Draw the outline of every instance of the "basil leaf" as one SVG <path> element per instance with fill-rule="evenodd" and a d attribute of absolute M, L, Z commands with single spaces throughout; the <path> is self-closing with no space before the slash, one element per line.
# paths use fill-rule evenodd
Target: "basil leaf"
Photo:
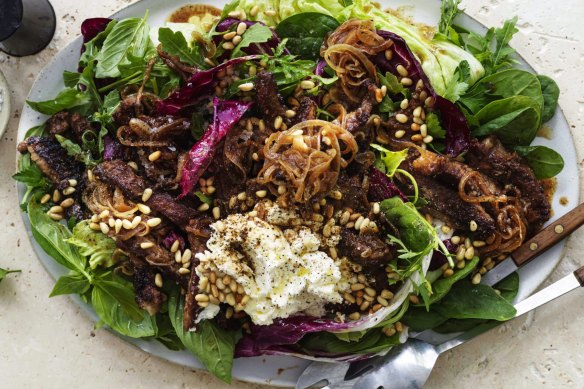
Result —
<path fill-rule="evenodd" d="M 36 241 L 43 249 L 48 254 L 56 260 L 60 264 L 71 270 L 76 271 L 89 277 L 85 270 L 87 262 L 86 258 L 78 253 L 75 247 L 68 244 L 66 240 L 71 237 L 71 233 L 64 225 L 53 220 L 49 217 L 39 203 L 34 200 L 34 198 L 29 202 L 28 209 L 28 213 L 33 235 Z"/>
<path fill-rule="evenodd" d="M 190 47 L 183 34 L 180 31 L 174 32 L 169 28 L 160 28 L 158 31 L 158 38 L 162 46 L 163 51 L 172 56 L 178 56 L 182 62 L 199 67 L 205 67 L 204 58 L 199 49 L 195 41 Z"/>
<path fill-rule="evenodd" d="M 88 291 L 91 285 L 86 277 L 81 274 L 77 273 L 61 276 L 57 281 L 54 287 L 49 296 L 52 297 L 60 295 L 73 294 L 83 294 Z"/>
<path fill-rule="evenodd" d="M 120 65 L 129 63 L 128 56 L 131 55 L 135 57 L 144 58 L 150 44 L 149 27 L 146 21 L 148 14 L 143 18 L 130 18 L 124 19 L 115 24 L 110 32 L 105 39 L 101 48 L 95 59 L 97 60 L 96 73 L 97 78 L 117 77 L 121 75 L 119 68 Z"/>
<path fill-rule="evenodd" d="M 0 283 L 6 276 L 7 275 L 11 273 L 18 273 L 22 271 L 20 270 L 8 270 L 0 268 Z"/>
<path fill-rule="evenodd" d="M 268 27 L 260 23 L 256 23 L 247 29 L 242 36 L 241 42 L 236 46 L 232 52 L 231 57 L 232 58 L 240 57 L 245 55 L 242 49 L 246 48 L 253 44 L 260 43 L 264 43 L 272 38 L 272 30 Z"/>
<path fill-rule="evenodd" d="M 536 135 L 540 123 L 539 104 L 532 98 L 525 96 L 515 96 L 509 98 L 493 101 L 479 111 L 475 116 L 481 125 L 472 132 L 473 136 L 484 136 L 495 133 L 504 145 L 511 148 L 515 146 L 528 145 L 532 142 Z"/>
<path fill-rule="evenodd" d="M 509 320 L 515 316 L 516 311 L 512 304 L 507 301 L 496 293 L 493 288 L 480 284 L 475 285 L 467 281 L 461 281 L 455 285 L 439 304 L 433 306 L 432 309 L 446 317 L 458 319 L 490 319 L 500 321 Z"/>
<path fill-rule="evenodd" d="M 204 320 L 199 323 L 196 332 L 189 331 L 185 331 L 183 325 L 183 316 L 184 302 L 175 291 L 170 297 L 168 306 L 170 319 L 177 335 L 187 349 L 214 375 L 225 382 L 230 383 L 232 378 L 232 373 L 233 357 L 235 346 L 241 335 L 241 331 L 231 331 L 220 328 L 210 320 Z"/>
<path fill-rule="evenodd" d="M 525 158 L 530 166 L 533 170 L 536 178 L 541 179 L 550 178 L 555 176 L 561 172 L 564 166 L 564 161 L 561 155 L 555 151 L 545 146 L 518 146 L 514 148 L 518 154 Z"/>
<path fill-rule="evenodd" d="M 93 308 L 101 320 L 111 328 L 121 334 L 129 337 L 136 338 L 155 336 L 157 332 L 157 326 L 154 318 L 149 315 L 146 311 L 140 309 L 134 301 L 134 293 L 129 283 L 124 283 L 97 279 L 95 283 L 91 296 Z"/>
<path fill-rule="evenodd" d="M 544 101 L 541 120 L 543 124 L 544 123 L 552 119 L 555 113 L 557 107 L 560 90 L 558 86 L 554 80 L 544 75 L 537 75 L 540 82 Z"/>
<path fill-rule="evenodd" d="M 91 269 L 95 269 L 97 266 L 110 267 L 114 265 L 117 261 L 113 254 L 116 250 L 116 245 L 113 239 L 99 232 L 92 230 L 89 226 L 90 222 L 87 220 L 83 220 L 73 228 L 72 235 L 66 242 L 77 247 L 80 254 L 89 257 L 89 264 Z"/>
<path fill-rule="evenodd" d="M 76 89 L 70 88 L 64 88 L 54 99 L 50 100 L 35 102 L 27 100 L 27 104 L 36 111 L 48 115 L 53 115 L 64 110 L 85 105 L 91 102 L 87 94 Z"/>
<path fill-rule="evenodd" d="M 493 286 L 494 289 L 499 290 L 502 297 L 509 302 L 513 301 L 517 295 L 519 289 L 519 285 L 520 281 L 518 273 L 514 272 Z"/>
<path fill-rule="evenodd" d="M 305 12 L 293 15 L 285 19 L 278 24 L 275 29 L 276 34 L 282 39 L 287 38 L 287 47 L 291 53 L 297 55 L 302 58 L 315 60 L 320 57 L 320 49 L 323 43 L 325 37 L 329 32 L 334 30 L 339 26 L 339 22 L 333 17 L 323 14 L 315 12 Z"/>

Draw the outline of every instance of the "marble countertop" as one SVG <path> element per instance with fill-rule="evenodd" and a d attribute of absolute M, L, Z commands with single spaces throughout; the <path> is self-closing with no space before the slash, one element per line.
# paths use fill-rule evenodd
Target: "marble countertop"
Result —
<path fill-rule="evenodd" d="M 230 386 L 220 382 L 206 372 L 194 371 L 151 356 L 103 330 L 93 330 L 94 324 L 73 301 L 66 297 L 48 298 L 54 282 L 37 259 L 27 238 L 17 205 L 15 185 L 10 177 L 15 171 L 16 134 L 20 112 L 27 94 L 38 72 L 55 53 L 78 34 L 80 24 L 84 18 L 108 15 L 133 1 L 127 0 L 104 0 L 96 2 L 65 0 L 52 0 L 58 19 L 56 36 L 48 48 L 38 55 L 19 59 L 0 54 L 0 68 L 11 86 L 12 112 L 8 129 L 0 144 L 0 213 L 2 220 L 0 235 L 0 267 L 22 269 L 22 273 L 10 276 L 0 284 L 0 368 L 3 388 L 40 387 L 125 387 L 222 388 L 235 387 L 245 389 L 266 387 L 238 382 Z M 579 290 L 533 312 L 510 322 L 441 356 L 428 384 L 428 388 L 465 388 L 480 384 L 491 388 L 514 387 L 582 387 L 584 376 L 584 354 L 578 346 L 584 344 L 584 335 L 578 312 L 584 311 L 584 291 Z M 561 88 L 560 104 L 570 124 L 579 152 L 579 167 L 582 180 L 584 129 L 584 5 L 581 0 L 565 0 L 560 3 L 547 0 L 467 0 L 462 3 L 468 13 L 486 25 L 499 25 L 507 18 L 517 14 L 519 32 L 511 44 L 539 72 L 553 77 Z M 584 263 L 584 230 L 580 230 L 568 242 L 565 256 L 546 283 L 553 282 Z"/>

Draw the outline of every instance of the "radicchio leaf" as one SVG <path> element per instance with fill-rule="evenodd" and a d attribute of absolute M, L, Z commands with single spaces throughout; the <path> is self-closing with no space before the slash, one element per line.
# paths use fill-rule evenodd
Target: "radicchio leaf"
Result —
<path fill-rule="evenodd" d="M 90 18 L 84 20 L 81 25 L 81 31 L 83 38 L 83 42 L 86 43 L 91 40 L 101 32 L 105 30 L 107 26 L 113 19 L 107 18 Z"/>
<path fill-rule="evenodd" d="M 247 56 L 230 60 L 208 70 L 198 72 L 192 75 L 188 83 L 163 100 L 158 101 L 156 105 L 156 110 L 159 115 L 179 115 L 183 109 L 194 105 L 202 100 L 211 96 L 214 90 L 213 82 L 217 74 L 222 70 L 230 66 L 235 66 L 241 63 L 252 60 L 257 59 L 259 56 Z"/>
<path fill-rule="evenodd" d="M 327 63 L 326 61 L 321 59 L 322 60 L 319 60 L 315 69 L 314 74 L 321 77 L 324 75 L 324 71 L 327 65 Z"/>
<path fill-rule="evenodd" d="M 372 167 L 369 173 L 369 181 L 368 200 L 374 202 L 379 202 L 398 195 L 405 203 L 409 201 L 407 197 L 391 180 L 385 173 L 374 167 Z"/>
<path fill-rule="evenodd" d="M 378 30 L 377 33 L 385 39 L 391 39 L 394 43 L 392 47 L 394 54 L 391 60 L 387 60 L 383 52 L 372 58 L 373 63 L 384 73 L 389 72 L 395 75 L 399 74 L 396 69 L 398 65 L 402 65 L 407 69 L 409 76 L 413 81 L 413 88 L 415 88 L 416 83 L 419 79 L 423 80 L 428 94 L 436 99 L 434 108 L 440 112 L 443 124 L 446 130 L 445 149 L 446 154 L 452 157 L 457 156 L 463 152 L 467 151 L 470 145 L 470 131 L 465 116 L 456 106 L 456 105 L 440 96 L 434 91 L 428 78 L 424 72 L 419 62 L 409 48 L 403 38 L 389 31 Z"/>
<path fill-rule="evenodd" d="M 118 159 L 122 159 L 124 154 L 123 147 L 117 140 L 114 140 L 111 136 L 107 135 L 103 138 L 104 144 L 104 149 L 103 158 L 105 161 L 109 161 Z"/>
<path fill-rule="evenodd" d="M 272 29 L 272 38 L 263 43 L 254 43 L 242 49 L 245 54 L 249 55 L 272 54 L 273 50 L 275 50 L 281 41 L 281 40 Z M 237 25 L 242 22 L 241 20 L 232 18 L 226 18 L 217 24 L 216 31 L 219 32 L 223 32 L 229 30 L 232 26 Z M 264 23 L 257 21 L 244 21 L 248 28 L 256 24 L 266 25 Z M 213 38 L 216 45 L 219 46 L 222 42 L 222 35 L 218 35 Z M 224 57 L 228 56 L 230 52 L 226 52 Z"/>
<path fill-rule="evenodd" d="M 179 240 L 179 249 L 182 251 L 180 252 L 184 251 L 186 245 L 185 240 L 181 235 L 174 231 L 170 231 L 164 238 L 162 242 L 165 248 L 169 250 L 170 250 L 175 241 Z"/>
<path fill-rule="evenodd" d="M 238 122 L 245 113 L 253 104 L 234 100 L 221 100 L 215 97 L 213 100 L 214 112 L 213 122 L 207 129 L 200 140 L 196 142 L 189 152 L 187 160 L 183 168 L 180 185 L 182 190 L 179 199 L 191 192 L 200 177 L 211 162 L 215 153 L 217 146 L 226 135 L 229 130 Z"/>
<path fill-rule="evenodd" d="M 438 269 L 443 265 L 448 263 L 448 260 L 444 254 L 438 250 L 435 250 L 432 257 L 428 270 L 433 271 Z M 456 254 L 459 247 L 459 245 L 452 243 L 451 239 L 447 239 L 442 241 L 450 254 Z"/>

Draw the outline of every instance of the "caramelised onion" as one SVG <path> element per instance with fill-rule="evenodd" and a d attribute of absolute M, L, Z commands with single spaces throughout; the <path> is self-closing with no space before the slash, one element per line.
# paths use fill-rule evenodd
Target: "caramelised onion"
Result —
<path fill-rule="evenodd" d="M 340 170 L 348 165 L 354 158 L 358 150 L 357 144 L 352 134 L 344 129 L 332 123 L 320 120 L 308 120 L 298 124 L 285 131 L 273 133 L 266 141 L 264 148 L 264 165 L 258 175 L 258 181 L 268 186 L 274 195 L 283 194 L 278 192 L 278 188 L 284 185 L 291 200 L 298 203 L 307 203 L 312 199 L 318 200 L 325 197 L 336 185 Z"/>

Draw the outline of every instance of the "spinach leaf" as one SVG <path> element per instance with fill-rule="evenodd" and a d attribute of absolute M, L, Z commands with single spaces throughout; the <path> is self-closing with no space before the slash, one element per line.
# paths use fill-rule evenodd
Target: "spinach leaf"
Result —
<path fill-rule="evenodd" d="M 242 36 L 242 41 L 232 50 L 231 58 L 234 58 L 244 56 L 245 54 L 242 49 L 246 48 L 253 44 L 260 43 L 264 43 L 268 41 L 272 36 L 272 30 L 268 27 L 260 23 L 256 23 L 247 29 Z"/>
<path fill-rule="evenodd" d="M 423 307 L 419 307 L 415 306 L 409 308 L 400 321 L 407 326 L 412 330 L 417 331 L 422 331 L 435 328 L 449 319 L 443 316 L 431 308 L 430 311 L 427 310 Z"/>
<path fill-rule="evenodd" d="M 91 100 L 87 94 L 76 89 L 72 88 L 64 88 L 54 99 L 43 101 L 35 102 L 27 100 L 27 104 L 36 111 L 48 115 L 53 115 L 64 110 L 82 106 L 89 104 Z"/>
<path fill-rule="evenodd" d="M 119 279 L 115 281 L 111 281 L 102 279 L 96 279 L 91 296 L 93 308 L 102 321 L 114 330 L 125 336 L 136 338 L 155 336 L 157 332 L 156 322 L 154 318 L 148 315 L 146 311 L 140 309 L 134 300 L 135 296 L 130 283 L 128 282 L 123 282 Z"/>
<path fill-rule="evenodd" d="M 210 372 L 223 381 L 230 383 L 232 378 L 232 373 L 233 357 L 235 346 L 241 335 L 241 331 L 231 331 L 222 329 L 210 320 L 204 320 L 199 323 L 196 332 L 189 331 L 185 331 L 183 325 L 183 316 L 184 302 L 175 291 L 170 296 L 168 306 L 170 319 L 177 335 L 187 349 L 197 357 Z"/>
<path fill-rule="evenodd" d="M 530 97 L 524 96 L 515 96 L 499 100 L 493 101 L 479 111 L 475 116 L 480 125 L 477 129 L 473 130 L 472 134 L 477 137 L 484 136 L 491 134 L 496 134 L 503 144 L 510 148 L 529 145 L 535 137 L 540 124 L 539 103 Z"/>
<path fill-rule="evenodd" d="M 496 284 L 493 288 L 500 291 L 502 297 L 509 302 L 512 302 L 515 298 L 518 292 L 519 288 L 519 283 L 520 281 L 518 273 L 514 272 Z"/>
<path fill-rule="evenodd" d="M 467 262 L 464 268 L 460 269 L 456 269 L 453 275 L 447 278 L 441 278 L 436 281 L 432 284 L 432 289 L 433 293 L 430 297 L 430 304 L 436 303 L 445 297 L 450 291 L 454 284 L 463 279 L 467 277 L 479 263 L 479 257 L 474 256 L 471 261 Z"/>
<path fill-rule="evenodd" d="M 450 319 L 432 328 L 435 332 L 442 333 L 465 332 L 475 328 L 480 325 L 489 321 L 480 319 Z"/>
<path fill-rule="evenodd" d="M 11 273 L 18 273 L 22 271 L 20 270 L 8 270 L 1 268 L 0 269 L 0 283 L 6 276 L 7 275 Z"/>
<path fill-rule="evenodd" d="M 202 68 L 208 67 L 207 66 L 204 61 L 204 57 L 200 51 L 198 46 L 195 41 L 190 47 L 181 31 L 174 32 L 169 28 L 160 28 L 158 31 L 158 38 L 164 51 L 170 55 L 179 57 L 182 62 Z"/>
<path fill-rule="evenodd" d="M 52 220 L 38 202 L 33 197 L 29 202 L 28 209 L 28 213 L 33 235 L 37 243 L 52 257 L 60 264 L 71 270 L 84 274 L 87 278 L 91 278 L 89 274 L 85 271 L 87 261 L 85 257 L 79 254 L 75 247 L 65 241 L 71 237 L 71 232 L 62 224 Z"/>
<path fill-rule="evenodd" d="M 60 295 L 71 294 L 83 294 L 89 290 L 91 286 L 87 278 L 79 273 L 74 272 L 70 274 L 62 276 L 58 279 L 49 296 L 52 297 Z"/>
<path fill-rule="evenodd" d="M 280 38 L 288 38 L 287 47 L 292 53 L 302 58 L 315 60 L 320 57 L 320 48 L 323 43 L 326 34 L 335 29 L 339 26 L 339 22 L 333 17 L 323 14 L 315 12 L 305 12 L 290 16 L 279 23 L 276 27 L 275 31 Z"/>
<path fill-rule="evenodd" d="M 560 173 L 564 166 L 564 161 L 561 155 L 555 151 L 545 146 L 518 146 L 514 148 L 518 154 L 525 158 L 530 166 L 533 170 L 536 177 L 540 179 L 550 178 L 555 176 Z"/>
<path fill-rule="evenodd" d="M 119 66 L 123 64 L 129 63 L 128 54 L 140 58 L 144 57 L 151 44 L 149 36 L 149 27 L 146 21 L 148 14 L 143 18 L 130 18 L 124 19 L 115 24 L 105 39 L 101 48 L 95 57 L 97 61 L 96 72 L 96 77 L 101 78 L 116 77 L 120 76 Z"/>
<path fill-rule="evenodd" d="M 515 316 L 516 311 L 512 304 L 496 293 L 493 288 L 480 284 L 475 285 L 466 280 L 455 284 L 447 295 L 442 299 L 440 303 L 431 307 L 438 313 L 446 317 L 458 319 L 490 319 L 500 321 L 509 320 Z"/>
<path fill-rule="evenodd" d="M 77 247 L 80 254 L 89 257 L 89 264 L 91 269 L 97 268 L 97 266 L 110 267 L 114 265 L 120 258 L 113 257 L 116 250 L 116 245 L 114 240 L 106 235 L 92 230 L 89 226 L 90 222 L 84 219 L 73 228 L 72 235 L 66 242 Z"/>
<path fill-rule="evenodd" d="M 537 76 L 529 72 L 519 69 L 508 69 L 482 78 L 464 95 L 460 98 L 460 102 L 473 113 L 477 113 L 485 106 L 491 102 L 502 99 L 517 96 L 525 96 L 530 97 L 538 104 L 538 112 L 540 112 L 544 106 L 544 99 L 542 93 L 542 87 Z"/>
<path fill-rule="evenodd" d="M 398 229 L 400 234 L 400 238 L 408 249 L 415 252 L 424 252 L 433 241 L 432 229 L 411 203 L 405 203 L 397 197 L 384 200 L 380 204 L 382 210 L 390 223 Z"/>
<path fill-rule="evenodd" d="M 544 123 L 552 119 L 555 113 L 557 107 L 560 91 L 558 86 L 554 80 L 544 75 L 537 75 L 540 82 L 544 101 L 541 120 L 543 124 Z"/>
<path fill-rule="evenodd" d="M 325 332 L 311 333 L 304 336 L 298 344 L 307 352 L 316 351 L 335 354 L 358 354 L 375 353 L 387 350 L 392 346 L 400 344 L 399 338 L 401 334 L 397 333 L 390 337 L 386 336 L 380 328 L 374 328 L 367 331 L 365 335 L 361 337 L 358 341 L 352 341 L 348 342 L 340 339 L 334 333 Z"/>

